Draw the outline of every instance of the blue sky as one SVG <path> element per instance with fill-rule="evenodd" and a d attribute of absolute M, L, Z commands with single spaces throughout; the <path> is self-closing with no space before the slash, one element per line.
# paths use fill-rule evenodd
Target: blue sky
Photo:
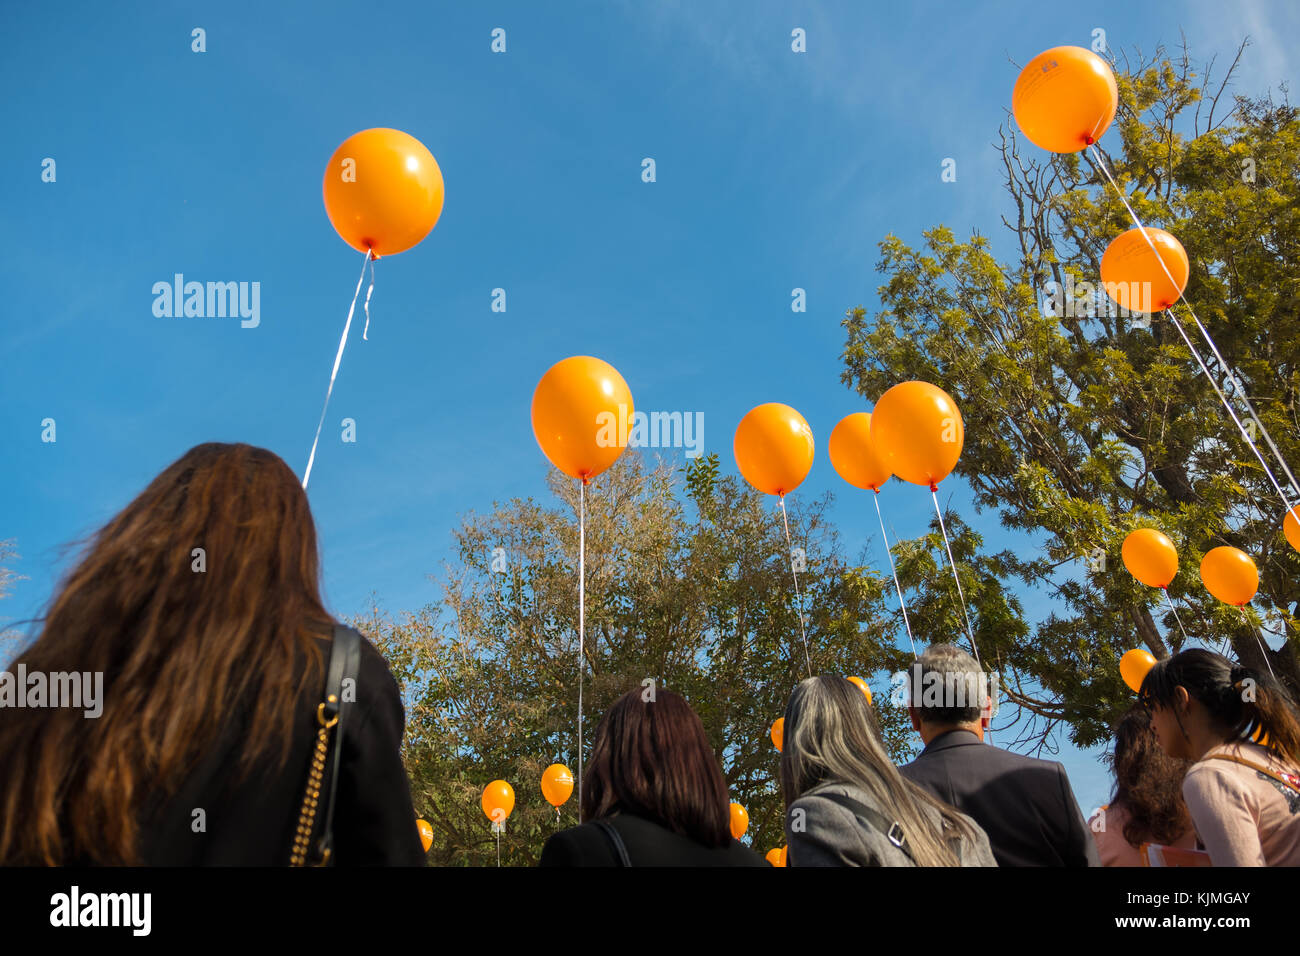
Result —
<path fill-rule="evenodd" d="M 747 409 L 778 400 L 800 409 L 818 437 L 818 460 L 800 495 L 833 491 L 844 542 L 855 552 L 876 525 L 870 502 L 841 483 L 825 458 L 825 440 L 841 416 L 867 407 L 839 382 L 845 309 L 875 305 L 877 243 L 889 232 L 916 244 L 922 229 L 943 222 L 962 237 L 977 229 L 1007 249 L 995 141 L 1020 63 L 1055 44 L 1089 45 L 1099 27 L 1112 48 L 1174 46 L 1184 32 L 1197 59 L 1218 55 L 1222 70 L 1245 35 L 1253 37 L 1234 88 L 1255 94 L 1297 78 L 1297 65 L 1281 39 L 1300 36 L 1295 4 L 1002 3 L 965 10 L 954 4 L 701 3 L 7 4 L 0 11 L 0 79 L 4 87 L 0 222 L 10 239 L 0 269 L 8 297 L 0 331 L 0 539 L 16 538 L 25 579 L 0 609 L 10 621 L 39 614 L 65 564 L 63 545 L 99 527 L 170 461 L 203 440 L 244 441 L 274 449 L 301 475 L 361 259 L 329 227 L 320 197 L 323 166 L 344 137 L 374 125 L 405 129 L 430 147 L 446 179 L 446 205 L 436 229 L 419 247 L 378 262 L 369 342 L 354 324 L 312 475 L 310 494 L 323 545 L 327 602 L 339 616 L 362 612 L 372 592 L 392 611 L 429 604 L 459 516 L 514 496 L 545 496 L 546 463 L 532 436 L 527 407 L 540 374 L 568 354 L 598 354 L 623 372 L 640 409 L 704 413 L 704 444 L 732 472 L 731 433 Z M 152 286 L 178 273 L 196 281 L 259 281 L 261 321 L 154 318 Z M 898 536 L 921 534 L 932 510 L 923 489 L 890 488 L 882 503 Z M 1094 754 L 1061 752 L 1085 810 L 1104 800 L 1109 783 Z M 975 516 L 965 490 L 951 480 L 952 504 L 999 545 L 994 516 Z M 792 288 L 807 290 L 807 313 L 790 312 Z M 342 418 L 356 419 L 357 443 L 339 441 Z M 807 30 L 807 53 L 790 51 L 793 28 Z M 642 158 L 655 158 L 657 182 L 641 182 Z M 491 53 L 491 30 L 506 30 L 506 53 Z M 207 52 L 191 52 L 192 28 L 205 29 Z M 44 418 L 56 419 L 57 442 L 40 441 Z M 943 159 L 956 160 L 957 182 L 940 181 Z M 505 314 L 489 310 L 496 287 L 508 294 Z M 44 158 L 56 160 L 57 182 L 41 182 Z"/>

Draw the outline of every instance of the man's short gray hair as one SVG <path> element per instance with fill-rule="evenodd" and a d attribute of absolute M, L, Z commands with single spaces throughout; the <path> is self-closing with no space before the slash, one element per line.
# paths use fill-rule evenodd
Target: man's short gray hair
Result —
<path fill-rule="evenodd" d="M 920 686 L 912 686 L 910 699 L 924 722 L 940 725 L 964 724 L 978 720 L 983 712 L 984 704 L 990 693 L 988 679 L 974 658 L 963 650 L 951 644 L 937 644 L 931 646 L 922 653 L 909 673 L 912 681 L 920 680 Z"/>

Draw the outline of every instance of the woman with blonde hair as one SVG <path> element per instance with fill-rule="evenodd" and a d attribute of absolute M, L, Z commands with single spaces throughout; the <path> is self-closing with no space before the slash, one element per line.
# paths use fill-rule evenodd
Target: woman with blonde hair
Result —
<path fill-rule="evenodd" d="M 881 744 L 870 707 L 862 691 L 842 676 L 822 676 L 802 681 L 791 696 L 784 717 L 784 748 L 781 760 L 781 786 L 787 810 L 786 827 L 789 866 L 996 866 L 986 833 L 971 819 L 933 797 L 900 774 Z"/>

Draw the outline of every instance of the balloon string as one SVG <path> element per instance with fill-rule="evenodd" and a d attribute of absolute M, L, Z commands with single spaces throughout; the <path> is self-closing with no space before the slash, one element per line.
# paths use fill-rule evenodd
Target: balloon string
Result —
<path fill-rule="evenodd" d="M 371 279 L 364 302 L 364 309 L 366 320 L 363 329 L 363 340 L 368 340 L 368 327 L 370 323 L 369 303 L 373 292 L 374 284 L 374 258 L 370 257 L 368 252 L 368 260 L 370 264 Z"/>
<path fill-rule="evenodd" d="M 1174 616 L 1185 642 L 1190 639 L 1182 624 L 1181 620 L 1166 587 L 1161 589 Z"/>
<path fill-rule="evenodd" d="M 964 620 L 970 642 L 977 664 L 982 668 L 980 657 L 973 634 L 959 577 L 937 497 L 937 488 L 931 484 L 932 498 L 935 506 L 944 540 L 947 553 L 957 587 Z"/>
<path fill-rule="evenodd" d="M 1276 675 L 1274 672 L 1269 659 L 1269 653 L 1257 628 L 1250 622 L 1249 617 L 1245 614 L 1244 605 L 1239 605 L 1238 607 L 1242 614 L 1244 619 L 1254 634 L 1260 647 L 1261 653 L 1269 671 L 1271 677 L 1276 681 Z"/>
<path fill-rule="evenodd" d="M 496 833 L 497 841 L 497 866 L 500 867 L 500 847 L 501 831 L 499 828 Z"/>
<path fill-rule="evenodd" d="M 324 403 L 303 480 L 303 487 L 306 491 L 312 469 L 321 431 L 329 402 L 344 352 L 356 304 L 365 275 L 366 262 L 370 259 L 371 253 L 368 249 L 354 295 L 347 317 L 334 362 Z"/>
<path fill-rule="evenodd" d="M 1182 302 L 1224 370 L 1228 370 L 1228 365 L 1172 275 L 1148 234 L 1145 227 L 1127 200 L 1095 146 L 1088 146 L 1096 158 L 1095 166 L 1103 172 L 1151 250 L 1164 273 L 1178 293 L 1178 300 Z M 1172 323 L 1177 330 L 1225 408 L 1259 461 L 1265 473 L 1289 512 L 1292 505 L 1250 435 L 1190 340 L 1173 310 L 1169 308 Z M 1241 397 L 1253 422 L 1261 431 L 1278 462 L 1294 488 L 1298 485 L 1285 460 L 1281 455 L 1264 425 L 1259 419 L 1248 397 L 1242 392 Z M 1236 382 L 1235 374 L 1229 373 Z"/>
<path fill-rule="evenodd" d="M 580 554 L 579 593 L 579 686 L 577 734 L 578 744 L 577 752 L 578 766 L 578 820 L 582 823 L 582 788 L 583 754 L 582 736 L 583 724 L 583 679 L 585 668 L 585 491 L 586 481 L 581 481 L 580 486 Z"/>
<path fill-rule="evenodd" d="M 914 638 L 910 628 L 910 624 L 894 561 L 883 522 L 883 518 L 878 501 L 879 492 L 874 490 L 873 498 L 877 512 L 883 539 L 888 557 L 906 628 L 915 658 L 917 656 Z"/>
<path fill-rule="evenodd" d="M 807 643 L 802 601 L 793 554 L 793 548 L 788 524 L 788 520 L 783 494 L 779 498 L 787 544 L 787 549 L 791 557 L 790 563 L 794 584 L 803 646 L 809 678 L 813 677 Z"/>

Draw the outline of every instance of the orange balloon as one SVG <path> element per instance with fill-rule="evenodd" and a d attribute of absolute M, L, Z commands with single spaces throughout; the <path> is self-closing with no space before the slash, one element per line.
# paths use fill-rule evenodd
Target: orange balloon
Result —
<path fill-rule="evenodd" d="M 1072 153 L 1083 149 L 1100 138 L 1114 119 L 1118 103 L 1118 92 L 1115 78 L 1109 66 L 1101 57 L 1089 50 L 1073 46 L 1062 46 L 1050 49 L 1038 55 L 1025 66 L 1016 81 L 1012 98 L 1012 109 L 1019 127 L 1030 140 L 1041 148 L 1058 153 Z"/>
<path fill-rule="evenodd" d="M 427 853 L 432 843 L 433 837 L 433 829 L 429 823 L 422 819 L 417 820 L 417 827 L 424 851 Z"/>
<path fill-rule="evenodd" d="M 770 849 L 765 856 L 765 860 L 773 867 L 781 866 L 781 847 Z"/>
<path fill-rule="evenodd" d="M 874 703 L 870 689 L 865 681 L 859 677 L 849 677 L 848 680 L 858 686 L 865 695 L 869 704 Z"/>
<path fill-rule="evenodd" d="M 556 763 L 551 765 L 544 771 L 541 781 L 541 789 L 546 800 L 552 805 L 557 808 L 563 805 L 571 795 L 574 787 L 574 778 L 572 773 L 565 765 Z"/>
<path fill-rule="evenodd" d="M 964 441 L 964 426 L 960 412 L 950 395 L 937 386 L 922 381 L 910 381 L 893 386 L 877 401 L 871 420 L 871 439 L 893 474 L 908 482 L 934 488 L 950 473 L 960 457 Z"/>
<path fill-rule="evenodd" d="M 324 203 L 329 220 L 344 241 L 359 251 L 372 250 L 375 258 L 402 252 L 421 242 L 438 222 L 444 203 L 444 184 L 440 168 L 431 153 L 419 140 L 397 129 L 377 128 L 360 131 L 344 141 L 333 154 L 325 172 L 323 185 Z"/>
<path fill-rule="evenodd" d="M 730 805 L 730 830 L 734 838 L 739 840 L 747 830 L 749 819 L 747 812 L 743 806 L 733 801 Z"/>
<path fill-rule="evenodd" d="M 1186 286 L 1189 275 L 1189 261 L 1184 247 L 1173 235 L 1162 229 L 1145 227 L 1146 237 L 1140 228 L 1134 227 L 1112 240 L 1102 257 L 1100 270 L 1103 284 L 1108 295 L 1129 312 L 1144 314 L 1163 311 L 1176 303 Z"/>
<path fill-rule="evenodd" d="M 1258 570 L 1252 558 L 1244 552 L 1233 547 L 1221 546 L 1213 549 L 1206 554 L 1201 563 L 1201 577 L 1207 589 L 1214 596 L 1225 603 L 1237 606 L 1243 606 L 1251 601 L 1257 591 L 1259 582 Z"/>
<path fill-rule="evenodd" d="M 1131 532 L 1125 539 L 1122 546 L 1122 558 L 1127 569 L 1140 582 L 1150 587 L 1166 588 L 1172 581 L 1178 569 L 1179 561 L 1175 546 L 1169 538 L 1157 529 L 1143 528 Z"/>
<path fill-rule="evenodd" d="M 1283 517 L 1283 528 L 1284 534 L 1288 542 L 1295 550 L 1300 551 L 1300 506 L 1296 506 Z"/>
<path fill-rule="evenodd" d="M 773 724 L 770 731 L 770 736 L 778 751 L 782 751 L 783 743 L 783 735 L 784 717 L 779 717 Z"/>
<path fill-rule="evenodd" d="M 597 358 L 575 355 L 556 363 L 543 376 L 536 387 L 532 401 L 531 418 L 535 437 L 546 456 L 560 471 L 585 483 L 611 466 L 627 445 L 634 412 L 632 395 L 624 379 L 611 365 Z"/>
<path fill-rule="evenodd" d="M 788 865 L 788 847 L 783 845 L 780 849 L 780 854 L 778 866 L 785 867 Z"/>
<path fill-rule="evenodd" d="M 1120 661 L 1120 674 L 1126 685 L 1135 692 L 1139 692 L 1143 681 L 1151 668 L 1156 662 L 1155 657 L 1148 651 L 1144 649 L 1135 649 L 1125 652 Z"/>
<path fill-rule="evenodd" d="M 495 780 L 486 786 L 481 797 L 481 806 L 487 818 L 495 823 L 504 823 L 513 809 L 515 798 L 513 790 L 509 783 L 503 780 Z"/>
<path fill-rule="evenodd" d="M 863 412 L 849 414 L 837 424 L 831 434 L 828 447 L 831 463 L 840 477 L 853 486 L 878 492 L 880 487 L 890 478 L 891 472 L 872 442 L 870 432 L 871 414 Z"/>
<path fill-rule="evenodd" d="M 740 472 L 751 485 L 761 492 L 782 496 L 792 491 L 805 479 L 811 468 L 815 452 L 815 443 L 811 429 L 806 421 L 795 409 L 780 403 L 767 403 L 754 408 L 743 417 L 734 433 L 733 450 Z"/>

